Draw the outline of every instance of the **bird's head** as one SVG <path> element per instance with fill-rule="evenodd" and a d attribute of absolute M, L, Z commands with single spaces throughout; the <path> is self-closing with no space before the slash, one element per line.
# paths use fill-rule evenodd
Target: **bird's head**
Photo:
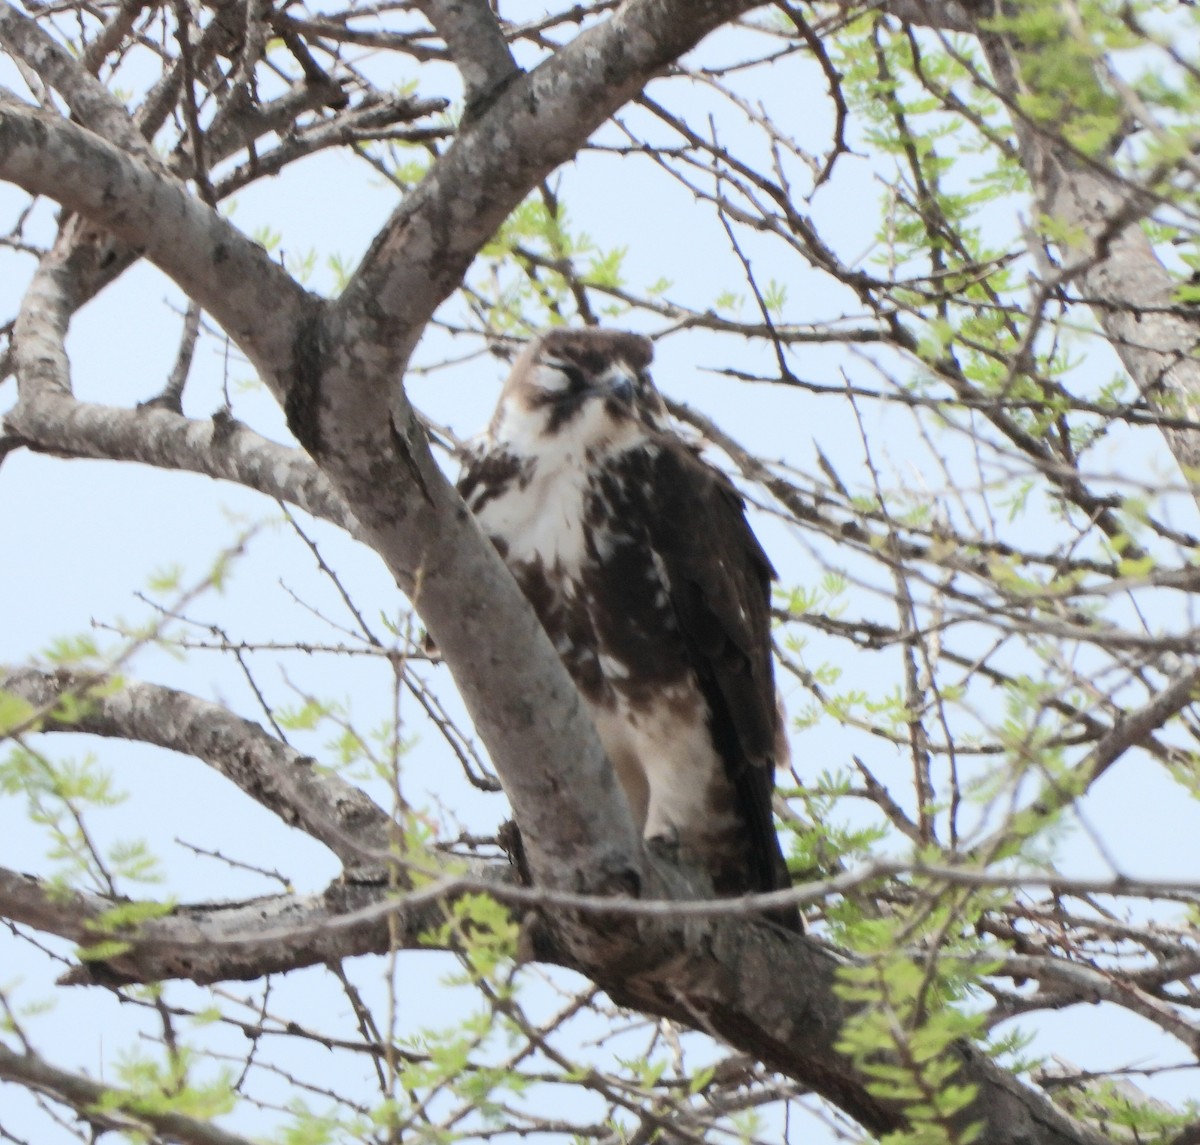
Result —
<path fill-rule="evenodd" d="M 654 350 L 649 339 L 630 333 L 595 329 L 577 330 L 556 329 L 531 342 L 517 359 L 502 392 L 490 430 L 494 439 L 536 448 L 538 440 L 564 433 L 586 446 L 617 444 L 657 429 L 665 417 L 665 407 L 647 372 Z"/>

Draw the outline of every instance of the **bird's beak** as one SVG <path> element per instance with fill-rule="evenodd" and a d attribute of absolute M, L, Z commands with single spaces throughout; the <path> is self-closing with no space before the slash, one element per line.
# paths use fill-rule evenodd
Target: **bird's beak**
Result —
<path fill-rule="evenodd" d="M 609 373 L 606 379 L 608 391 L 625 404 L 631 406 L 633 405 L 636 392 L 636 380 L 627 369 L 620 367 L 614 367 Z"/>

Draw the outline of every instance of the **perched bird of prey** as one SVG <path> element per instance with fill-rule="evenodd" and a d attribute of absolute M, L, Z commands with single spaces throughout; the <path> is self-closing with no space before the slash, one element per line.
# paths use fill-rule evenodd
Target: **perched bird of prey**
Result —
<path fill-rule="evenodd" d="M 644 837 L 707 872 L 719 896 L 777 889 L 790 885 L 770 809 L 774 768 L 786 750 L 773 677 L 768 608 L 772 567 L 746 521 L 742 499 L 732 483 L 671 428 L 663 402 L 646 372 L 654 351 L 649 340 L 630 333 L 593 330 L 554 330 L 531 343 L 517 359 L 487 431 L 468 456 L 458 489 L 514 575 L 574 679 Z M 796 910 L 771 913 L 770 918 L 799 930 Z"/>

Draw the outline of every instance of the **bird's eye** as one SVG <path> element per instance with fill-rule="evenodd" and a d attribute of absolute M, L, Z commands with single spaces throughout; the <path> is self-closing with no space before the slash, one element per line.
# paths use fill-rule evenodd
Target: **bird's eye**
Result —
<path fill-rule="evenodd" d="M 537 372 L 537 383 L 542 390 L 551 393 L 561 393 L 577 391 L 586 385 L 583 371 L 572 363 L 556 358 L 543 359 Z"/>

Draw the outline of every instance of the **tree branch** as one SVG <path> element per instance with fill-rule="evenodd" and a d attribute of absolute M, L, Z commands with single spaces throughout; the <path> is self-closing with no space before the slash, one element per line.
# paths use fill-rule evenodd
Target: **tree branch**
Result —
<path fill-rule="evenodd" d="M 587 972 L 617 1001 L 716 1035 L 824 1095 L 873 1132 L 883 1134 L 906 1126 L 903 1104 L 875 1097 L 836 1048 L 849 1008 L 834 989 L 840 957 L 819 943 L 734 917 L 705 920 L 699 913 L 738 911 L 738 903 L 696 903 L 691 921 L 679 920 L 677 904 L 592 900 L 590 906 L 608 920 L 604 965 L 581 965 L 571 953 L 552 945 L 538 948 L 537 957 Z M 476 872 L 397 897 L 385 883 L 359 886 L 339 880 L 317 896 L 272 896 L 238 904 L 184 906 L 141 924 L 123 954 L 69 973 L 66 981 L 151 981 L 177 977 L 199 982 L 249 978 L 360 954 L 423 945 L 421 934 L 441 920 L 444 901 L 456 894 L 489 886 L 503 901 L 565 903 L 565 896 L 496 884 L 507 872 L 479 867 Z M 1024 1086 L 976 1049 L 962 1042 L 954 1051 L 960 1067 L 956 1082 L 977 1087 L 977 1100 L 958 1117 L 960 1127 L 981 1120 L 984 1145 L 1098 1145 L 1103 1139 L 1070 1121 L 1042 1095 Z M 99 897 L 53 891 L 31 877 L 0 870 L 0 908 L 6 916 L 86 944 L 105 935 L 94 921 L 114 904 Z M 1054 874 L 1024 876 L 880 863 L 835 880 L 842 889 L 904 870 L 966 885 L 1006 885 L 1021 879 L 1062 889 L 1077 882 Z"/>
<path fill-rule="evenodd" d="M 37 730 L 86 733 L 153 744 L 200 758 L 289 825 L 301 829 L 331 849 L 348 868 L 379 866 L 386 861 L 391 835 L 392 819 L 360 790 L 333 775 L 317 773 L 312 758 L 301 755 L 268 735 L 259 725 L 236 716 L 224 707 L 175 690 L 145 683 L 126 683 L 116 690 L 103 678 L 64 671 L 46 672 L 32 669 L 0 670 L 0 689 L 22 698 L 45 715 L 37 724 Z M 59 720 L 53 710 L 66 692 L 85 702 L 71 720 Z"/>
<path fill-rule="evenodd" d="M 280 396 L 309 346 L 317 302 L 272 261 L 268 253 L 188 193 L 184 185 L 153 169 L 82 127 L 0 95 L 0 176 L 34 194 L 47 195 L 139 249 L 217 319 Z"/>
<path fill-rule="evenodd" d="M 462 128 L 454 144 L 386 224 L 336 305 L 333 329 L 359 325 L 361 335 L 373 327 L 380 345 L 393 346 L 397 361 L 403 362 L 437 305 L 457 286 L 476 253 L 537 182 L 573 156 L 589 135 L 654 76 L 720 25 L 755 6 L 753 0 L 632 0 L 608 19 L 588 29 L 514 84 L 477 120 Z"/>
<path fill-rule="evenodd" d="M 397 948 L 427 948 L 422 936 L 445 919 L 445 896 L 423 895 L 411 903 L 397 899 L 397 891 L 384 880 L 360 885 L 340 877 L 321 892 L 308 895 L 282 894 L 234 902 L 175 905 L 159 917 L 144 919 L 135 930 L 117 931 L 104 923 L 105 915 L 125 903 L 48 884 L 32 876 L 0 868 L 0 916 L 86 946 L 110 939 L 122 942 L 127 948 L 100 961 L 84 961 L 64 975 L 63 984 L 114 983 L 149 983 L 178 979 L 204 984 L 257 978 L 370 953 L 381 954 Z"/>
<path fill-rule="evenodd" d="M 81 1119 L 101 1130 L 132 1132 L 140 1137 L 152 1130 L 156 1136 L 187 1145 L 253 1145 L 249 1139 L 227 1132 L 210 1122 L 197 1120 L 179 1113 L 158 1111 L 143 1105 L 133 1094 L 57 1068 L 33 1053 L 20 1054 L 0 1044 L 0 1079 L 17 1083 L 44 1094 L 71 1107 Z"/>
<path fill-rule="evenodd" d="M 133 410 L 78 401 L 60 393 L 44 393 L 30 399 L 25 397 L 5 415 L 5 428 L 31 450 L 70 457 L 137 462 L 165 469 L 192 472 L 232 482 L 290 504 L 355 534 L 359 527 L 346 504 L 304 452 L 267 439 L 229 416 L 215 416 L 211 419 L 192 419 L 160 407 L 146 406 Z"/>
<path fill-rule="evenodd" d="M 1200 323 L 1175 303 L 1176 281 L 1158 258 L 1141 224 L 1156 204 L 1155 198 L 1139 185 L 1127 183 L 1097 159 L 1083 157 L 1043 125 L 1035 124 L 1019 110 L 1023 85 L 1021 52 L 1008 39 L 987 32 L 979 38 L 999 91 L 1010 109 L 1018 138 L 1021 161 L 1044 213 L 1055 223 L 1055 234 L 1073 236 L 1069 241 L 1057 239 L 1065 262 L 1056 275 L 1063 281 L 1074 280 L 1140 393 L 1157 409 L 1171 416 L 1200 417 L 1200 363 L 1193 353 L 1200 336 Z M 1200 434 L 1163 425 L 1162 432 L 1189 485 L 1200 495 Z"/>
<path fill-rule="evenodd" d="M 86 127 L 115 145 L 156 167 L 160 163 L 149 143 L 137 129 L 127 111 L 111 92 L 35 22 L 20 13 L 5 0 L 0 0 L 0 41 L 16 56 L 24 61 L 49 86 L 60 94 L 75 117 Z"/>
<path fill-rule="evenodd" d="M 486 0 L 421 0 L 419 5 L 442 38 L 462 78 L 468 116 L 479 114 L 487 105 L 519 71 L 501 31 L 499 23 Z"/>

